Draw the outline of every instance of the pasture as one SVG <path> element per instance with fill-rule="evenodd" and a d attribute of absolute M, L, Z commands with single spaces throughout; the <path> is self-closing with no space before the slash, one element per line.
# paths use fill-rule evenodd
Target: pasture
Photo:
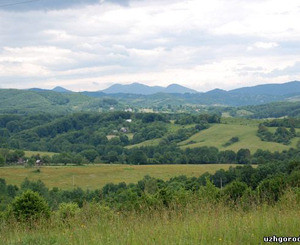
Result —
<path fill-rule="evenodd" d="M 292 147 L 296 147 L 297 142 L 299 141 L 299 137 L 292 139 L 291 145 L 286 145 L 274 142 L 269 142 L 263 141 L 256 135 L 257 131 L 257 125 L 222 124 L 215 124 L 208 129 L 202 131 L 192 136 L 188 139 L 179 143 L 179 144 L 183 149 L 188 147 L 192 148 L 197 147 L 208 146 L 212 146 L 216 147 L 220 150 L 230 150 L 237 151 L 242 148 L 247 148 L 253 153 L 258 149 L 267 150 L 272 151 L 270 152 L 287 150 Z M 233 137 L 239 137 L 239 142 L 233 144 L 227 147 L 223 145 Z"/>
<path fill-rule="evenodd" d="M 258 149 L 267 150 L 272 152 L 277 151 L 281 152 L 281 151 L 290 149 L 291 147 L 296 148 L 297 143 L 300 139 L 300 137 L 296 137 L 292 139 L 290 144 L 286 145 L 279 143 L 262 141 L 257 135 L 258 125 L 266 120 L 251 120 L 243 118 L 235 118 L 230 117 L 222 119 L 220 124 L 211 124 L 209 128 L 193 135 L 186 140 L 179 142 L 178 144 L 182 149 L 209 146 L 217 147 L 220 151 L 227 150 L 232 150 L 236 152 L 242 148 L 248 148 L 252 154 Z M 149 140 L 133 145 L 125 147 L 130 149 L 130 148 L 146 146 L 153 146 L 158 145 L 162 138 L 155 139 Z M 193 127 L 195 124 L 184 126 L 173 124 L 171 124 L 168 129 L 168 133 L 173 133 L 177 130 L 181 128 Z M 225 147 L 224 144 L 229 141 L 233 137 L 239 137 L 239 141 L 229 146 Z M 276 129 L 274 126 L 273 128 L 269 127 L 269 131 L 274 133 Z M 296 129 L 296 133 L 300 133 L 300 129 Z"/>
<path fill-rule="evenodd" d="M 84 189 L 94 189 L 103 187 L 106 183 L 114 183 L 116 184 L 121 182 L 130 183 L 135 183 L 140 180 L 146 175 L 166 180 L 176 176 L 183 175 L 190 177 L 198 177 L 206 172 L 213 173 L 219 169 L 223 169 L 227 170 L 230 166 L 237 166 L 233 164 L 213 164 L 191 165 L 128 165 L 106 164 L 98 164 L 94 165 L 74 166 L 53 166 L 41 167 L 38 173 L 36 168 L 12 167 L 8 167 L 0 168 L 0 178 L 4 178 L 8 184 L 20 185 L 25 178 L 32 180 L 39 180 L 39 179 L 45 183 L 47 187 L 58 187 L 64 189 L 72 189 L 75 187 L 80 187 Z"/>

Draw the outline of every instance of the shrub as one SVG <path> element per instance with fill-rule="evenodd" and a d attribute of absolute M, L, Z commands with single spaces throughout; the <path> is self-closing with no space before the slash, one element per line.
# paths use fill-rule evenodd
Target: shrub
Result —
<path fill-rule="evenodd" d="M 286 176 L 282 175 L 278 175 L 268 179 L 264 179 L 259 185 L 257 188 L 258 194 L 261 200 L 261 201 L 265 201 L 269 203 L 273 203 L 279 200 L 279 199 L 283 193 L 286 186 Z"/>
<path fill-rule="evenodd" d="M 287 179 L 287 183 L 292 187 L 300 187 L 300 170 L 296 171 L 293 171 L 289 177 Z"/>
<path fill-rule="evenodd" d="M 199 190 L 199 194 L 200 198 L 201 199 L 210 203 L 215 203 L 218 201 L 219 195 L 219 188 L 216 187 L 210 180 L 208 176 L 206 176 L 205 179 L 205 186 L 201 186 Z"/>
<path fill-rule="evenodd" d="M 50 216 L 50 209 L 48 205 L 44 199 L 36 192 L 30 191 L 32 190 L 28 190 L 25 192 L 20 196 L 16 197 L 12 203 L 11 207 L 12 209 L 12 213 L 18 221 L 33 221 L 38 219 L 42 217 L 47 218 L 51 217 Z"/>
<path fill-rule="evenodd" d="M 229 198 L 234 201 L 236 201 L 241 198 L 247 189 L 248 187 L 246 183 L 238 181 L 234 181 L 224 187 L 223 194 Z"/>
<path fill-rule="evenodd" d="M 75 217 L 77 213 L 79 213 L 80 210 L 78 204 L 76 203 L 61 203 L 59 206 L 59 215 L 61 219 L 66 220 L 70 218 L 71 218 Z"/>

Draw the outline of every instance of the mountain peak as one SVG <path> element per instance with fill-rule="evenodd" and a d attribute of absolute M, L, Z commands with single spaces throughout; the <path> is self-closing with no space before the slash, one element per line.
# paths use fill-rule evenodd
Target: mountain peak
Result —
<path fill-rule="evenodd" d="M 182 94 L 187 93 L 197 93 L 197 91 L 192 89 L 190 89 L 181 85 L 177 84 L 171 84 L 169 85 L 165 88 L 163 92 L 168 93 L 178 93 Z"/>
<path fill-rule="evenodd" d="M 56 87 L 52 89 L 52 91 L 62 93 L 69 93 L 73 91 L 71 91 L 66 89 L 60 86 L 56 86 Z"/>

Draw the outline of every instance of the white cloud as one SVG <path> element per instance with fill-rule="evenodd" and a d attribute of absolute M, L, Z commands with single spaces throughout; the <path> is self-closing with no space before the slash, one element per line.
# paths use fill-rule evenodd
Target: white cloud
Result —
<path fill-rule="evenodd" d="M 100 4 L 46 11 L 0 12 L 0 37 L 0 86 L 5 87 L 26 87 L 36 85 L 43 87 L 60 85 L 76 90 L 101 89 L 115 82 L 129 83 L 134 82 L 144 82 L 148 84 L 167 84 L 175 82 L 192 87 L 202 91 L 218 87 L 226 89 L 246 85 L 268 82 L 283 82 L 293 79 L 299 79 L 300 72 L 294 71 L 291 75 L 272 72 L 282 70 L 294 65 L 299 59 L 300 45 L 300 10 L 298 1 L 291 0 L 287 3 L 279 0 L 248 1 L 242 0 L 212 0 L 208 2 L 196 0 L 172 1 L 146 0 L 142 1 L 131 1 L 130 6 L 117 5 L 104 1 Z"/>
<path fill-rule="evenodd" d="M 274 48 L 279 46 L 279 44 L 275 42 L 255 42 L 252 46 L 248 46 L 247 49 L 249 51 L 251 51 L 256 48 L 261 49 L 269 49 Z"/>
<path fill-rule="evenodd" d="M 278 43 L 274 42 L 256 42 L 254 45 L 254 47 L 260 48 L 267 49 L 273 48 L 278 46 Z"/>

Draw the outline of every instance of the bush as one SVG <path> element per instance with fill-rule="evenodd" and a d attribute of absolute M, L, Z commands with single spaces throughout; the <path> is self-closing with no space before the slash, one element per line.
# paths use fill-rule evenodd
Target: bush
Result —
<path fill-rule="evenodd" d="M 79 213 L 80 210 L 78 204 L 76 203 L 61 203 L 59 206 L 59 215 L 61 219 L 66 220 L 70 218 L 71 218 L 75 217 L 77 213 Z"/>
<path fill-rule="evenodd" d="M 234 181 L 224 187 L 223 194 L 229 198 L 234 201 L 236 201 L 242 197 L 245 192 L 248 188 L 247 184 L 243 182 L 238 181 Z"/>
<path fill-rule="evenodd" d="M 30 191 L 32 190 L 28 190 L 25 192 L 20 196 L 16 197 L 12 203 L 11 208 L 12 213 L 18 221 L 33 221 L 38 219 L 42 217 L 47 218 L 51 217 L 50 216 L 50 209 L 48 205 L 44 199 L 36 192 Z"/>
<path fill-rule="evenodd" d="M 273 203 L 279 200 L 279 199 L 283 193 L 286 186 L 286 176 L 282 175 L 278 175 L 280 176 L 275 176 L 271 178 L 267 179 L 265 179 L 261 182 L 257 188 L 258 194 L 262 202 Z"/>

